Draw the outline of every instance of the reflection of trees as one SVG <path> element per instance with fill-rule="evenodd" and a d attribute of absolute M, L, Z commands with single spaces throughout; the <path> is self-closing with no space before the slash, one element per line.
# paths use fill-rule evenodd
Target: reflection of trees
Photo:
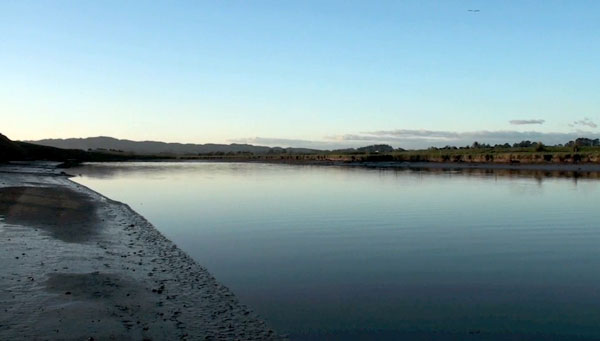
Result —
<path fill-rule="evenodd" d="M 345 171 L 374 168 L 384 171 L 401 172 L 423 172 L 423 174 L 439 174 L 489 177 L 532 178 L 540 183 L 549 178 L 568 178 L 577 183 L 578 179 L 600 179 L 600 172 L 596 171 L 572 170 L 553 170 L 531 169 L 497 168 L 453 167 L 451 163 L 446 166 L 432 163 L 432 168 L 423 163 L 418 165 L 389 162 L 375 162 L 368 164 L 347 164 L 343 162 L 322 164 L 316 163 L 300 163 L 294 164 L 294 167 L 327 167 L 334 166 L 341 171 Z M 200 161 L 188 162 L 137 162 L 88 164 L 70 169 L 69 173 L 77 175 L 82 174 L 89 177 L 98 178 L 109 178 L 127 175 L 133 175 L 141 177 L 159 176 L 176 172 L 184 172 L 191 171 L 212 174 L 220 170 L 215 166 L 222 162 L 204 162 Z M 243 167 L 235 167 L 236 172 L 243 173 L 251 171 Z M 279 162 L 266 162 L 258 164 L 282 164 Z M 204 163 L 204 167 L 197 166 Z M 282 163 L 289 167 L 288 163 Z M 238 163 L 238 165 L 249 163 Z M 265 170 L 255 170 L 260 172 Z"/>
<path fill-rule="evenodd" d="M 600 172 L 570 171 L 527 170 L 525 169 L 492 169 L 470 168 L 459 169 L 447 168 L 435 168 L 419 167 L 417 168 L 411 168 L 397 169 L 398 172 L 422 172 L 425 174 L 447 174 L 467 176 L 489 177 L 526 178 L 534 178 L 540 185 L 545 179 L 554 178 L 571 178 L 576 185 L 579 179 L 600 179 Z"/>

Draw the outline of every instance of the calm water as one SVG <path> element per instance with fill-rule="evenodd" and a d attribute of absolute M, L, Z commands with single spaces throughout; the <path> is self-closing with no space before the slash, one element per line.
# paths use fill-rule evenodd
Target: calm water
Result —
<path fill-rule="evenodd" d="M 600 181 L 500 175 L 496 173 L 468 175 L 455 172 L 427 172 L 255 164 L 215 163 L 121 163 L 88 165 L 71 171 L 82 175 L 75 180 L 112 198 L 129 204 L 205 267 L 221 282 L 232 289 L 242 302 L 250 306 L 280 332 L 289 334 L 292 339 L 456 339 L 569 339 L 578 335 L 600 340 Z"/>

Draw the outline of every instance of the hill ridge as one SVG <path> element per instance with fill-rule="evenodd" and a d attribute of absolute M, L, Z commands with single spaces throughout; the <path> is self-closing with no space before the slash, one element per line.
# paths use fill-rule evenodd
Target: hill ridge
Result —
<path fill-rule="evenodd" d="M 318 152 L 320 150 L 304 148 L 290 148 L 259 146 L 235 143 L 229 144 L 221 144 L 211 143 L 203 144 L 172 142 L 153 141 L 151 140 L 137 141 L 106 136 L 95 136 L 97 137 L 78 138 L 56 139 L 29 140 L 24 142 L 53 147 L 67 149 L 92 150 L 114 150 L 139 154 L 196 154 L 223 153 L 246 153 L 265 154 L 271 152 L 280 152 L 284 150 L 289 152 L 304 153 L 311 153 Z"/>

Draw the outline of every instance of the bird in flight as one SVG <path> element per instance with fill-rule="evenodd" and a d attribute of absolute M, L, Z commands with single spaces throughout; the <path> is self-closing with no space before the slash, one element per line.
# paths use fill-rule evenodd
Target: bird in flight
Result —
<path fill-rule="evenodd" d="M 469 12 L 480 12 L 480 10 L 478 9 L 468 9 Z"/>

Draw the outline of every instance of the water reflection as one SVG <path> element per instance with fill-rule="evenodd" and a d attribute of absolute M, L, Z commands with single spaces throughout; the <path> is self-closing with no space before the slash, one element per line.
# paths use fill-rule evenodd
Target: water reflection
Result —
<path fill-rule="evenodd" d="M 591 177 L 572 178 L 562 173 L 519 172 L 503 170 L 405 170 L 251 164 L 205 163 L 125 163 L 88 165 L 72 171 L 83 175 L 75 180 L 134 207 L 226 285 L 281 332 L 290 333 L 293 339 L 466 339 L 570 339 L 574 337 L 600 338 L 600 264 L 598 219 L 599 182 Z"/>
<path fill-rule="evenodd" d="M 496 168 L 492 169 L 476 168 L 415 167 L 408 168 L 404 167 L 370 167 L 329 165 L 297 165 L 250 163 L 230 163 L 191 161 L 184 161 L 180 162 L 127 162 L 105 163 L 89 163 L 73 169 L 74 172 L 84 170 L 87 177 L 109 178 L 130 173 L 145 173 L 150 176 L 158 176 L 162 173 L 171 173 L 175 171 L 183 171 L 190 170 L 199 171 L 196 166 L 203 165 L 202 171 L 210 172 L 220 170 L 216 165 L 227 164 L 229 169 L 243 174 L 249 172 L 247 165 L 254 165 L 263 169 L 270 168 L 267 166 L 306 168 L 328 168 L 345 172 L 357 171 L 362 172 L 368 169 L 377 171 L 388 176 L 392 173 L 398 176 L 408 173 L 412 173 L 425 175 L 432 174 L 447 176 L 457 175 L 491 177 L 526 178 L 532 178 L 541 183 L 546 178 L 570 178 L 575 184 L 580 179 L 590 179 L 595 180 L 600 179 L 600 171 L 587 171 L 524 169 L 508 169 Z"/>

